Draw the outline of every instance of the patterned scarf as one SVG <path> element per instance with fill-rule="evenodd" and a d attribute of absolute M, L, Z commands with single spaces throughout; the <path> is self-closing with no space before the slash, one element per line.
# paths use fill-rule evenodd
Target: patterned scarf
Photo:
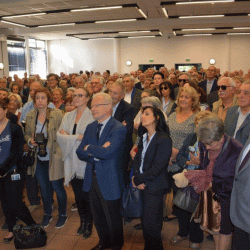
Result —
<path fill-rule="evenodd" d="M 211 182 L 212 182 L 212 178 L 214 165 L 217 159 L 221 152 L 222 148 L 224 144 L 224 140 L 222 140 L 222 142 L 218 150 L 208 150 L 209 160 L 210 160 L 208 165 L 206 169 L 204 170 L 190 170 L 185 173 L 185 177 L 189 180 L 190 184 L 194 187 L 194 189 L 197 193 L 201 193 L 200 192 L 208 189 Z"/>

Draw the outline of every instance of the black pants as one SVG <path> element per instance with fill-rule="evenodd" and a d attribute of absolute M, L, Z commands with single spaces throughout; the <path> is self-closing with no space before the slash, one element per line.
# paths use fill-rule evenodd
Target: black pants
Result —
<path fill-rule="evenodd" d="M 11 179 L 11 174 L 8 174 L 6 177 L 0 178 L 0 198 L 3 211 L 4 214 L 8 225 L 9 232 L 13 232 L 13 227 L 15 226 L 16 222 L 16 217 L 17 217 L 21 220 L 28 225 L 36 224 L 32 217 L 30 213 L 30 212 L 25 204 L 22 200 L 22 194 L 24 183 L 24 172 L 20 173 L 22 179 L 13 181 Z"/>
<path fill-rule="evenodd" d="M 189 234 L 189 241 L 190 241 L 194 243 L 201 243 L 203 240 L 203 232 L 200 228 L 200 224 L 194 222 L 193 218 L 191 222 L 190 222 L 192 215 L 193 214 L 189 212 L 176 207 L 178 222 L 179 226 L 179 230 L 178 235 L 182 237 L 187 237 Z"/>
<path fill-rule="evenodd" d="M 92 223 L 93 219 L 92 218 L 91 208 L 90 206 L 89 195 L 88 193 L 83 191 L 82 189 L 83 185 L 83 179 L 79 179 L 76 178 L 72 179 L 71 183 L 75 197 L 76 202 L 78 210 L 79 215 L 82 221 L 84 220 L 85 222 Z"/>
<path fill-rule="evenodd" d="M 149 191 L 145 190 L 143 191 L 142 192 L 142 201 L 143 213 L 141 218 L 143 229 L 143 233 L 145 244 L 145 250 L 163 250 L 163 246 L 162 241 L 161 234 L 163 223 L 163 200 L 164 190 L 158 191 L 159 192 L 153 194 L 148 192 Z"/>
<path fill-rule="evenodd" d="M 89 191 L 91 208 L 95 225 L 98 235 L 100 239 L 99 244 L 110 247 L 115 247 L 120 248 L 124 245 L 123 227 L 123 223 L 121 213 L 120 214 L 121 199 L 113 200 L 105 200 L 100 190 L 96 177 L 93 177 L 91 190 Z"/>
<path fill-rule="evenodd" d="M 250 250 L 250 234 L 240 229 L 241 228 L 234 227 L 233 244 L 233 250 Z"/>

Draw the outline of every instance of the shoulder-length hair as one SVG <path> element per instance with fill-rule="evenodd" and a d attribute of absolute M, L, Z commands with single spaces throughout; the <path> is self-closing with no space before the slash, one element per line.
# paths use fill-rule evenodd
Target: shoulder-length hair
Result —
<path fill-rule="evenodd" d="M 36 95 L 39 93 L 44 93 L 46 95 L 47 99 L 47 103 L 48 105 L 51 101 L 51 94 L 49 90 L 46 88 L 42 87 L 40 88 L 39 88 L 35 91 L 33 99 L 34 103 L 36 103 Z"/>
<path fill-rule="evenodd" d="M 163 96 L 161 92 L 161 88 L 162 86 L 167 87 L 169 88 L 170 92 L 170 98 L 171 100 L 175 100 L 174 88 L 171 82 L 170 81 L 166 81 L 162 82 L 159 86 L 161 99 Z"/>
<path fill-rule="evenodd" d="M 197 92 L 193 87 L 190 86 L 186 87 L 181 87 L 179 90 L 179 92 L 177 98 L 177 105 L 176 112 L 181 112 L 182 110 L 181 106 L 180 108 L 179 100 L 180 96 L 183 92 L 187 94 L 191 97 L 192 101 L 192 103 L 191 108 L 194 113 L 201 110 L 200 109 L 199 96 Z"/>

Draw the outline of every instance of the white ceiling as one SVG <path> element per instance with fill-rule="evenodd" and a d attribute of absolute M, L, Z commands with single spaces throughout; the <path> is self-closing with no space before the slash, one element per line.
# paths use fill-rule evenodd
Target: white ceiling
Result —
<path fill-rule="evenodd" d="M 250 16 L 238 16 L 234 14 L 245 13 L 250 15 L 250 1 L 239 1 L 231 3 L 200 4 L 178 5 L 173 4 L 169 5 L 171 1 L 149 0 L 118 0 L 114 1 L 108 0 L 0 0 L 0 16 L 2 20 L 8 21 L 28 26 L 29 27 L 21 27 L 0 22 L 0 33 L 7 35 L 26 36 L 48 40 L 61 39 L 66 39 L 73 36 L 74 37 L 83 39 L 94 38 L 131 36 L 146 35 L 159 35 L 160 31 L 164 36 L 172 36 L 175 29 L 177 34 L 186 34 L 192 32 L 184 32 L 177 29 L 190 28 L 209 28 L 218 27 L 213 33 L 219 33 L 236 32 L 229 27 L 250 27 Z M 75 9 L 123 5 L 127 4 L 136 4 L 148 17 L 146 20 L 136 7 L 126 7 L 120 9 L 73 12 L 69 12 L 69 9 Z M 180 19 L 176 16 L 199 15 L 214 15 L 219 14 L 234 15 L 229 16 L 214 18 Z M 95 21 L 123 19 L 130 19 L 132 18 L 142 19 L 142 20 L 114 23 L 92 23 Z M 33 26 L 53 24 L 59 23 L 80 23 L 75 25 L 48 27 L 31 27 Z M 7 18 L 7 16 L 43 12 L 48 12 L 44 15 Z M 149 30 L 160 30 L 149 33 L 131 33 L 125 35 L 117 32 L 126 31 L 136 31 L 138 30 L 142 31 Z M 169 18 L 166 18 L 162 10 L 162 5 L 167 10 Z M 250 30 L 243 30 L 240 32 L 250 32 Z M 210 31 L 202 31 L 202 33 L 211 33 Z M 201 33 L 199 30 L 194 33 Z"/>

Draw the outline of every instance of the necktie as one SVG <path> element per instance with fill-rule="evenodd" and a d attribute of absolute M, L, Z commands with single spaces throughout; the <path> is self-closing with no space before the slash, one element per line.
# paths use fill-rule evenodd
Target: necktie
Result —
<path fill-rule="evenodd" d="M 100 122 L 97 127 L 97 142 L 99 142 L 100 132 L 103 125 L 104 124 L 100 124 Z"/>
<path fill-rule="evenodd" d="M 249 159 L 250 157 L 250 149 L 248 152 L 241 163 L 240 167 L 239 168 L 238 172 L 240 172 L 240 171 L 245 165 Z"/>

